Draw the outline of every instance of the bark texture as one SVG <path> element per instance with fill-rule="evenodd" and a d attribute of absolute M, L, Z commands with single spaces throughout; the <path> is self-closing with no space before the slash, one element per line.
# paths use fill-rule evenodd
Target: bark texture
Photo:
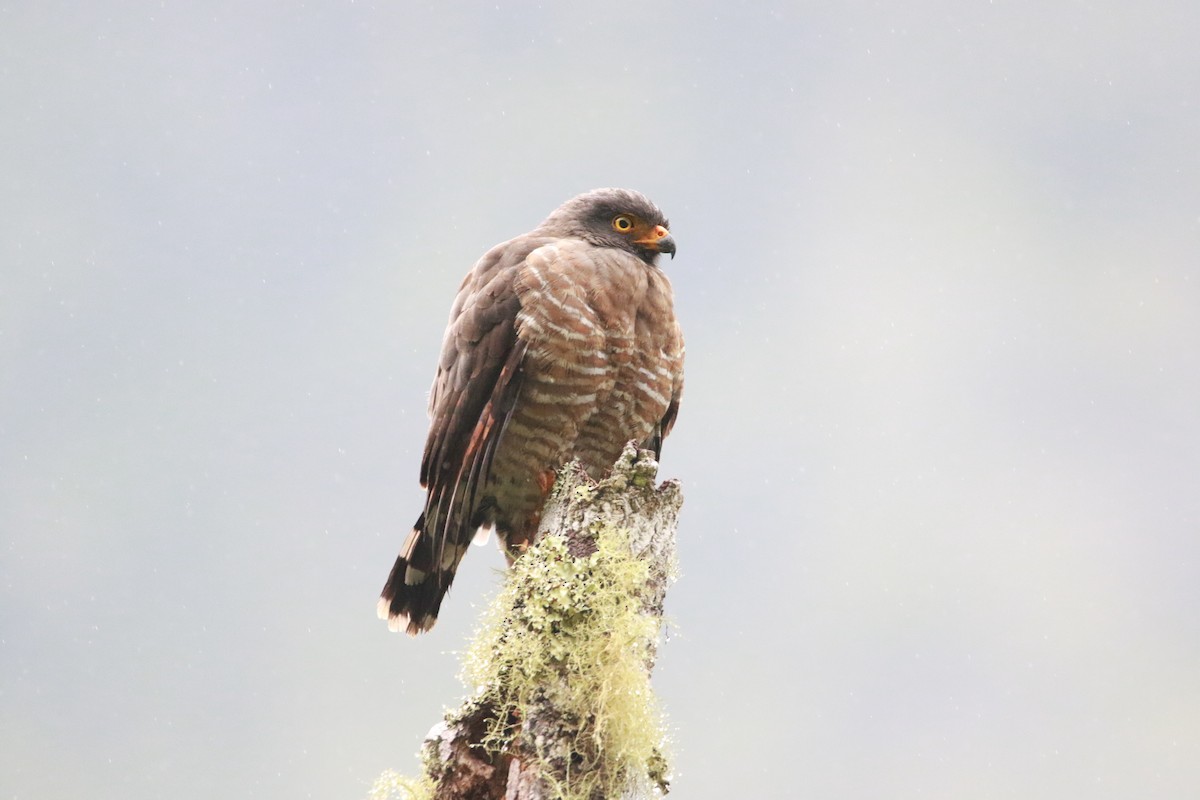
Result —
<path fill-rule="evenodd" d="M 669 790 L 668 766 L 662 752 L 662 721 L 648 681 L 655 659 L 666 591 L 674 572 L 675 535 L 682 496 L 676 481 L 654 484 L 658 466 L 651 453 L 629 445 L 607 478 L 596 483 L 574 464 L 563 468 L 544 510 L 536 544 L 515 562 L 507 583 L 469 655 L 466 671 L 476 693 L 430 732 L 423 750 L 427 778 L 438 800 L 605 800 L 662 796 Z"/>

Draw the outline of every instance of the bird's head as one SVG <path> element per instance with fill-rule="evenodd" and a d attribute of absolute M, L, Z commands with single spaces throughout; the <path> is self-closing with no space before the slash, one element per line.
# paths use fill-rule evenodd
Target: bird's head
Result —
<path fill-rule="evenodd" d="M 669 223 L 659 208 L 641 193 L 627 189 L 605 188 L 587 192 L 567 201 L 548 217 L 542 226 L 562 235 L 577 236 L 599 246 L 621 249 L 631 252 L 650 264 L 654 264 L 659 253 L 668 253 L 673 259 L 676 249 L 675 242 L 669 231 Z"/>

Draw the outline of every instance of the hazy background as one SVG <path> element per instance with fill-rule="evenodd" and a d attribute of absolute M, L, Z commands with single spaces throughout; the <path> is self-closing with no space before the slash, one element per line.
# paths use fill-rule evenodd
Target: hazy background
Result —
<path fill-rule="evenodd" d="M 460 696 L 457 656 L 498 581 L 495 548 L 471 550 L 436 632 L 417 641 L 391 634 L 374 616 L 376 595 L 422 499 L 415 480 L 426 427 L 424 407 L 448 307 L 461 276 L 490 245 L 529 229 L 568 196 L 601 185 L 638 187 L 670 214 L 680 254 L 668 264 L 688 342 L 688 390 L 661 474 L 682 480 L 687 498 L 679 539 L 683 575 L 668 599 L 674 630 L 655 678 L 673 725 L 678 798 L 1169 798 L 1194 796 L 1200 781 L 1200 8 L 1194 3 L 744 3 L 460 4 L 400 2 L 0 3 L 0 796 L 7 798 L 360 798 L 385 767 L 413 773 L 422 736 Z"/>

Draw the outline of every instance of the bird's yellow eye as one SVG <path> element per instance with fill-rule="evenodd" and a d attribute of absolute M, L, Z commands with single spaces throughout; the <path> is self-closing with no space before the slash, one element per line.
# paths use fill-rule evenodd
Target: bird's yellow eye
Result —
<path fill-rule="evenodd" d="M 620 232 L 627 232 L 632 229 L 633 223 L 629 216 L 621 215 L 614 218 L 612 224 L 614 229 Z"/>

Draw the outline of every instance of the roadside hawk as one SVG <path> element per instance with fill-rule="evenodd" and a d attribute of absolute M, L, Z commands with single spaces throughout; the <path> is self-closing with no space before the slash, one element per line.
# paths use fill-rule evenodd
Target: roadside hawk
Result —
<path fill-rule="evenodd" d="M 671 283 L 656 262 L 660 253 L 675 254 L 675 244 L 661 210 L 639 192 L 611 188 L 591 191 L 565 202 L 532 231 L 489 249 L 466 275 L 453 303 L 429 402 L 431 424 L 419 475 L 427 500 L 383 588 L 377 611 L 393 630 L 406 629 L 411 636 L 430 629 L 466 549 L 474 537 L 495 530 L 510 561 L 530 543 L 558 468 L 575 458 L 597 479 L 613 465 L 627 441 L 635 440 L 658 453 L 675 420 L 683 386 L 684 342 L 674 313 Z"/>

